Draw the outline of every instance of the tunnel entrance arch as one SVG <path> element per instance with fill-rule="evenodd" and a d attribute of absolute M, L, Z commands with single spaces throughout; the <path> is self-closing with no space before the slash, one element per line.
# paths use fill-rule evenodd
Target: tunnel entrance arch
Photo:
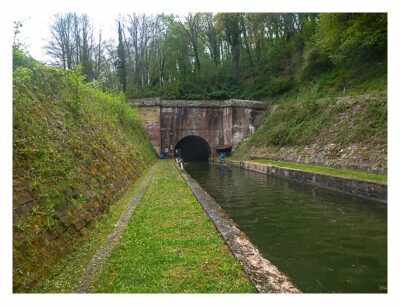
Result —
<path fill-rule="evenodd" d="M 192 135 L 181 138 L 178 142 L 175 147 L 175 155 L 179 156 L 185 161 L 207 161 L 211 154 L 211 150 L 210 146 L 206 140 L 201 137 Z"/>

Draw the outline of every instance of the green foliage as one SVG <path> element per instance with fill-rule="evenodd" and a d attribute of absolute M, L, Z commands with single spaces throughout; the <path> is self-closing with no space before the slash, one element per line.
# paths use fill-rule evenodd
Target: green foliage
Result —
<path fill-rule="evenodd" d="M 224 99 L 228 99 L 230 96 L 228 92 L 224 90 L 213 90 L 215 91 L 211 91 L 208 95 L 208 98 L 211 99 L 217 99 L 215 100 Z"/>
<path fill-rule="evenodd" d="M 31 68 L 38 64 L 34 59 L 27 55 L 25 53 L 21 48 L 13 46 L 13 71 L 19 67 L 30 68 Z"/>
<path fill-rule="evenodd" d="M 30 80 L 31 82 L 32 74 L 32 70 L 28 68 L 24 67 L 17 67 L 14 71 L 13 76 L 13 80 L 15 84 L 16 85 L 20 85 L 29 84 Z"/>
<path fill-rule="evenodd" d="M 359 61 L 369 56 L 385 57 L 387 46 L 387 13 L 360 13 L 344 14 L 336 13 L 334 14 L 330 13 L 328 14 L 321 14 L 320 20 L 315 38 L 316 44 L 324 55 L 328 57 L 333 63 L 338 64 L 344 62 L 349 62 L 355 60 Z"/>
<path fill-rule="evenodd" d="M 368 68 L 386 74 L 384 67 L 375 68 L 386 62 L 386 14 L 320 14 L 287 14 L 257 14 L 219 13 L 214 16 L 214 30 L 221 43 L 225 41 L 229 48 L 225 50 L 226 56 L 222 47 L 221 59 L 218 65 L 212 55 L 202 54 L 201 59 L 203 70 L 198 72 L 194 67 L 193 51 L 190 46 L 188 33 L 181 24 L 172 22 L 167 29 L 165 41 L 167 47 L 166 60 L 167 74 L 173 77 L 162 85 L 149 88 L 144 87 L 136 96 L 147 96 L 156 95 L 162 98 L 190 99 L 209 98 L 224 99 L 228 98 L 265 99 L 281 95 L 287 92 L 299 90 L 311 82 L 319 82 L 319 78 L 330 78 L 322 81 L 323 86 L 327 86 L 330 81 L 333 85 L 331 91 L 349 90 L 353 83 L 365 83 L 365 79 L 369 79 L 372 73 L 368 71 L 360 73 L 360 67 Z M 204 36 L 198 43 L 202 51 L 211 45 Z M 297 28 L 290 29 L 293 18 L 297 18 Z M 321 91 L 320 98 L 327 94 Z"/>
<path fill-rule="evenodd" d="M 267 84 L 267 89 L 270 96 L 274 96 L 283 94 L 285 92 L 291 88 L 293 84 L 292 77 L 293 76 L 287 75 L 278 75 L 271 78 L 268 85 Z"/>
<path fill-rule="evenodd" d="M 305 48 L 303 55 L 303 61 L 302 65 L 300 69 L 300 76 L 301 80 L 308 80 L 315 79 L 315 77 L 320 75 L 328 70 L 331 66 L 327 58 L 320 55 L 320 51 L 312 45 L 310 45 Z"/>

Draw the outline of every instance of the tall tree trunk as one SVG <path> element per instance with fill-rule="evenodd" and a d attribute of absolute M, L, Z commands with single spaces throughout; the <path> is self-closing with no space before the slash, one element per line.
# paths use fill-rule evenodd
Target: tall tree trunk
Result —
<path fill-rule="evenodd" d="M 245 20 L 243 14 L 241 14 L 241 27 L 245 44 L 246 49 L 249 60 L 251 66 L 253 66 L 253 62 L 251 54 L 251 51 L 248 42 L 247 36 L 247 32 L 245 24 Z"/>
<path fill-rule="evenodd" d="M 126 93 L 126 60 L 124 44 L 123 39 L 123 32 L 120 21 L 119 23 L 118 21 L 118 39 L 119 43 L 117 49 L 117 56 L 118 54 L 117 63 L 117 67 L 119 79 L 122 89 L 123 92 Z"/>

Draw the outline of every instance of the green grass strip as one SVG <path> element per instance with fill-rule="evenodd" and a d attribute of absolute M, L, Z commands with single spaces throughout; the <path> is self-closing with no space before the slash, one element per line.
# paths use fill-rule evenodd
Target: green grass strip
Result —
<path fill-rule="evenodd" d="M 387 180 L 387 175 L 382 175 L 357 171 L 336 168 L 316 165 L 303 164 L 290 162 L 270 160 L 258 159 L 252 160 L 247 160 L 247 162 L 261 163 L 275 166 L 288 168 L 305 171 L 330 175 L 362 180 L 370 181 L 375 182 L 382 183 L 386 184 Z"/>
<path fill-rule="evenodd" d="M 191 293 L 256 292 L 255 288 L 247 279 L 242 267 L 224 243 L 213 224 L 199 204 L 171 160 L 159 161 L 155 174 L 143 197 L 139 203 L 127 228 L 106 262 L 98 279 L 94 286 L 97 292 L 165 293 Z"/>

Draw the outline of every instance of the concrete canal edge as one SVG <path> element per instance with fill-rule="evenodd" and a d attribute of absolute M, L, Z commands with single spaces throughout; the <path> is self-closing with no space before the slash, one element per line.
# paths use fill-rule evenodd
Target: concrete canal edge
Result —
<path fill-rule="evenodd" d="M 231 165 L 252 171 L 266 174 L 270 174 L 287 179 L 289 179 L 306 183 L 333 190 L 350 194 L 377 201 L 383 203 L 387 203 L 387 185 L 373 182 L 336 176 L 288 168 L 280 167 L 264 164 L 244 161 L 234 162 L 225 160 L 217 162 Z"/>
<path fill-rule="evenodd" d="M 203 208 L 206 212 L 220 233 L 223 239 L 244 268 L 249 279 L 255 286 L 258 292 L 263 293 L 301 293 L 301 291 L 292 283 L 290 279 L 268 260 L 263 257 L 257 247 L 252 244 L 249 239 L 236 225 L 233 220 L 229 217 L 215 200 L 193 179 L 190 176 L 185 170 L 179 169 L 182 176 Z"/>

